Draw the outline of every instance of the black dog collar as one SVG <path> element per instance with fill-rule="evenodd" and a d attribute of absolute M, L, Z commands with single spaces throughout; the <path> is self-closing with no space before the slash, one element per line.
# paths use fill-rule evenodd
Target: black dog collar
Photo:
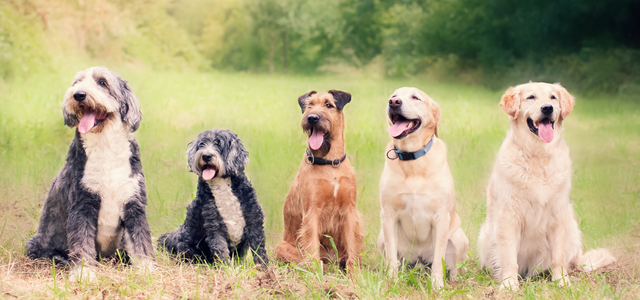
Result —
<path fill-rule="evenodd" d="M 397 158 L 398 158 L 403 161 L 414 160 L 423 156 L 430 150 L 433 144 L 433 142 L 434 138 L 432 137 L 425 147 L 415 152 L 407 152 L 399 150 L 397 150 L 395 146 L 387 152 L 387 158 L 393 160 Z M 395 151 L 396 157 L 392 158 L 388 155 L 390 151 Z"/>
<path fill-rule="evenodd" d="M 320 158 L 317 158 L 313 156 L 309 149 L 306 149 L 307 160 L 309 164 L 318 165 L 331 165 L 337 168 L 340 164 L 342 162 L 346 159 L 346 154 L 341 158 L 340 159 L 328 160 Z"/>

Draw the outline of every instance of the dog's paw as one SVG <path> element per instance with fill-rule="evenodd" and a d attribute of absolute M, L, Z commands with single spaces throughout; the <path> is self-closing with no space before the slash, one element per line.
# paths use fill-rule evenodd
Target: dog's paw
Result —
<path fill-rule="evenodd" d="M 398 278 L 399 262 L 396 260 L 388 260 L 387 263 L 388 268 L 387 271 L 387 275 L 395 280 L 399 279 Z"/>
<path fill-rule="evenodd" d="M 141 259 L 136 265 L 137 272 L 142 273 L 152 273 L 156 270 L 156 266 L 155 262 L 151 259 Z"/>
<path fill-rule="evenodd" d="M 80 267 L 76 267 L 72 268 L 69 274 L 69 281 L 76 282 L 81 282 L 86 281 L 90 282 L 96 280 L 97 276 L 92 267 L 82 266 Z"/>
<path fill-rule="evenodd" d="M 514 292 L 519 290 L 519 285 L 518 280 L 515 279 L 510 277 L 502 281 L 499 286 L 498 289 L 502 291 L 514 291 Z"/>
<path fill-rule="evenodd" d="M 443 288 L 444 287 L 444 283 L 442 275 L 440 275 L 436 274 L 431 276 L 432 287 L 438 290 Z"/>
<path fill-rule="evenodd" d="M 394 280 L 397 280 L 398 278 L 398 269 L 397 267 L 389 266 L 387 271 L 387 275 Z"/>
<path fill-rule="evenodd" d="M 553 276 L 552 281 L 557 282 L 558 286 L 561 287 L 567 286 L 571 286 L 571 283 L 569 279 L 568 275 L 565 274 L 564 276 Z"/>

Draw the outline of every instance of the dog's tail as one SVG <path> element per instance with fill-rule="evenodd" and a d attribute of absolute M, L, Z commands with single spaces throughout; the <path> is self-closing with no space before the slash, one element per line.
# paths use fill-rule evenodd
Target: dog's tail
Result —
<path fill-rule="evenodd" d="M 615 258 L 607 249 L 599 248 L 597 249 L 590 250 L 584 253 L 575 260 L 575 265 L 577 269 L 585 272 L 589 272 L 609 266 L 616 262 Z"/>

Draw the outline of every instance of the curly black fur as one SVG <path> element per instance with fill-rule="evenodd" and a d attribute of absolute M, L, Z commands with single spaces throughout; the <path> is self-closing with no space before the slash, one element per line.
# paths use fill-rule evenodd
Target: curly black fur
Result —
<path fill-rule="evenodd" d="M 264 216 L 255 192 L 244 172 L 248 159 L 248 153 L 237 136 L 229 130 L 216 130 L 205 131 L 199 134 L 197 139 L 189 144 L 187 156 L 191 170 L 199 176 L 196 196 L 188 206 L 185 222 L 176 230 L 166 233 L 159 238 L 158 245 L 164 247 L 172 253 L 183 256 L 186 260 L 213 263 L 225 262 L 232 258 L 243 258 L 249 249 L 253 252 L 254 263 L 266 265 L 268 261 L 265 245 L 264 222 Z M 232 246 L 227 227 L 216 205 L 216 201 L 238 201 L 240 206 L 245 225 L 241 240 L 236 246 Z M 215 199 L 208 182 L 213 182 L 215 178 L 207 182 L 202 177 L 202 162 L 201 158 L 203 154 L 214 154 L 218 161 L 216 178 L 229 179 L 229 185 L 234 196 L 229 199 Z"/>

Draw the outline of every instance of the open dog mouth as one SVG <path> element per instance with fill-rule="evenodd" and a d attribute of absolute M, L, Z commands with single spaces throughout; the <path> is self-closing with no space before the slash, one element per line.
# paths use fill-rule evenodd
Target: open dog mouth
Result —
<path fill-rule="evenodd" d="M 308 142 L 309 146 L 312 150 L 319 150 L 324 142 L 326 133 L 319 128 L 315 127 L 314 127 L 312 128 L 311 129 L 310 134 L 308 138 Z"/>
<path fill-rule="evenodd" d="M 390 117 L 392 124 L 388 129 L 389 134 L 394 138 L 399 139 L 403 138 L 416 131 L 420 127 L 421 123 L 421 119 L 408 119 L 401 115 L 396 113 L 392 113 Z"/>
<path fill-rule="evenodd" d="M 215 177 L 215 176 L 217 172 L 217 168 L 216 166 L 211 164 L 208 164 L 204 166 L 202 172 L 202 178 L 207 181 L 210 180 Z"/>
<path fill-rule="evenodd" d="M 554 135 L 553 131 L 555 122 L 550 120 L 550 119 L 546 117 L 541 120 L 536 122 L 534 122 L 531 118 L 527 118 L 527 123 L 530 131 L 536 135 L 540 138 L 546 143 L 550 143 L 553 139 Z"/>
<path fill-rule="evenodd" d="M 95 127 L 101 124 L 107 117 L 108 113 L 104 112 L 98 112 L 94 109 L 86 105 L 81 105 L 80 108 L 85 112 L 78 126 L 79 133 L 85 134 Z"/>

